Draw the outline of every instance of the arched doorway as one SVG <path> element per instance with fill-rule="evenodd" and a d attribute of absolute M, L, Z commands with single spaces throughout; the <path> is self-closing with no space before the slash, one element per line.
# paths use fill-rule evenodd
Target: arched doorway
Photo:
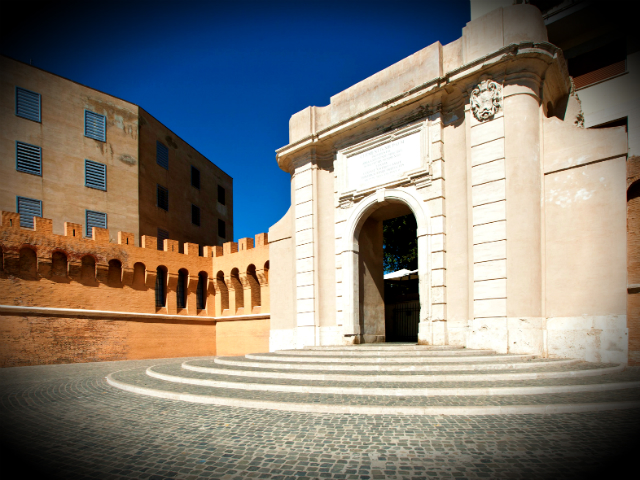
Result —
<path fill-rule="evenodd" d="M 380 190 L 359 202 L 347 219 L 342 250 L 344 320 L 343 325 L 344 342 L 348 344 L 383 342 L 386 338 L 384 289 L 383 245 L 382 228 L 385 220 L 413 213 L 417 225 L 416 236 L 418 255 L 417 267 L 419 306 L 419 327 L 424 338 L 430 315 L 429 260 L 428 221 L 429 217 L 426 204 L 405 189 Z"/>

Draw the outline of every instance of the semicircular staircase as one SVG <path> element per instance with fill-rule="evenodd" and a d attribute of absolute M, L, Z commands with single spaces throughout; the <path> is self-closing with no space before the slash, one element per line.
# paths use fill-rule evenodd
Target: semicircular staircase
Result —
<path fill-rule="evenodd" d="M 444 415 L 467 415 L 580 412 L 640 407 L 640 371 L 617 364 L 593 363 L 569 359 L 542 359 L 533 355 L 501 354 L 486 350 L 401 344 L 370 344 L 354 346 L 313 347 L 238 357 L 207 357 L 111 373 L 106 379 L 112 386 L 138 394 L 196 403 L 314 413 L 340 413 Z"/>

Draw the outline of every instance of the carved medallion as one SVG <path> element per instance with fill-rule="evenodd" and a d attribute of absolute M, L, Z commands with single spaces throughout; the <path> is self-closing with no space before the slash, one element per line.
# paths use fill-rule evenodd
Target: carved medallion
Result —
<path fill-rule="evenodd" d="M 497 83 L 491 80 L 484 80 L 477 85 L 473 90 L 470 98 L 472 111 L 476 119 L 481 122 L 491 119 L 498 111 L 501 107 L 502 97 L 501 90 L 501 86 Z"/>

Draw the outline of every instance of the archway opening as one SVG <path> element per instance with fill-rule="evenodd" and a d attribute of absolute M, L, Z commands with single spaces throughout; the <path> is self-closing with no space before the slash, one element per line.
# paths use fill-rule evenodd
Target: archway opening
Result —
<path fill-rule="evenodd" d="M 384 281 L 385 319 L 385 338 L 387 342 L 417 342 L 420 308 L 417 241 L 417 224 L 413 214 L 408 214 L 383 221 L 383 257 Z"/>
<path fill-rule="evenodd" d="M 417 342 L 420 311 L 417 228 L 416 219 L 408 205 L 400 202 L 388 202 L 374 210 L 363 222 L 358 235 L 358 318 L 361 334 L 359 340 L 364 343 L 393 342 Z"/>

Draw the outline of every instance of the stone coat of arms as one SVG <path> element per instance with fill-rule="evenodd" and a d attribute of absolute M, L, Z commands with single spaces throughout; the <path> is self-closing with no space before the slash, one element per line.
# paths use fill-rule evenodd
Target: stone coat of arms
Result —
<path fill-rule="evenodd" d="M 477 85 L 473 90 L 470 98 L 472 111 L 476 119 L 481 122 L 488 120 L 494 116 L 501 107 L 502 97 L 501 90 L 501 86 L 497 83 L 491 80 L 484 80 Z"/>

